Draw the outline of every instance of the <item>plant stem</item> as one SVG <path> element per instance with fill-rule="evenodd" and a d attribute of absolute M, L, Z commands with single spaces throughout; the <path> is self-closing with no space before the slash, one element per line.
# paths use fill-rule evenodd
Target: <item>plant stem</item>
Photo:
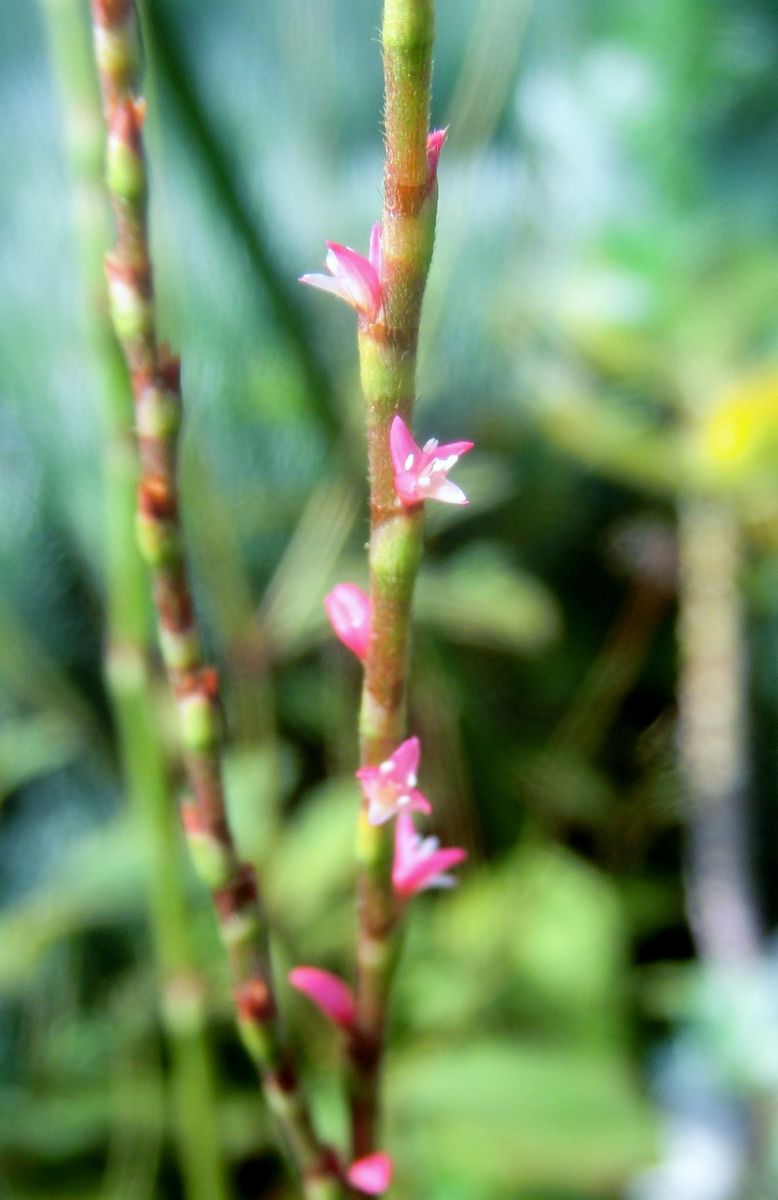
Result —
<path fill-rule="evenodd" d="M 190 796 L 183 808 L 184 824 L 195 867 L 212 894 L 223 940 L 228 951 L 239 1027 L 243 1041 L 262 1077 L 266 1100 L 276 1118 L 288 1152 L 301 1177 L 306 1197 L 332 1200 L 341 1195 L 338 1164 L 330 1150 L 319 1143 L 281 1029 L 271 977 L 267 929 L 254 871 L 240 860 L 228 824 L 222 778 L 222 738 L 219 719 L 219 686 L 215 671 L 204 664 L 185 556 L 176 465 L 176 447 L 181 415 L 180 363 L 157 341 L 147 229 L 147 178 L 142 139 L 144 106 L 138 95 L 139 33 L 131 0 L 92 0 L 95 48 L 108 132 L 107 178 L 117 229 L 116 245 L 106 261 L 113 322 L 131 375 L 140 472 L 136 528 L 139 546 L 150 572 L 162 654 L 176 702 Z"/>
<path fill-rule="evenodd" d="M 679 644 L 681 663 L 680 698 L 681 763 L 688 805 L 687 893 L 690 924 L 702 957 L 708 962 L 726 966 L 758 957 L 761 933 L 749 873 L 745 813 L 747 776 L 746 761 L 745 652 L 738 575 L 740 562 L 738 521 L 725 500 L 691 496 L 681 502 L 679 517 Z"/>
<path fill-rule="evenodd" d="M 102 120 L 86 22 L 80 5 L 70 0 L 43 4 L 51 54 L 60 82 L 62 111 L 74 193 L 74 217 L 84 278 L 90 302 L 86 306 L 89 339 L 99 375 L 103 425 L 107 595 L 106 676 L 115 714 L 130 807 L 152 856 L 147 877 L 147 899 L 163 1020 L 171 1057 L 171 1077 L 177 1139 L 187 1196 L 194 1200 L 225 1200 L 229 1193 L 226 1170 L 213 1117 L 217 1093 L 206 1035 L 202 985 L 197 976 L 188 931 L 188 914 L 178 842 L 174 835 L 166 763 L 149 699 L 152 683 L 148 657 L 150 629 L 143 565 L 132 538 L 137 468 L 128 432 L 132 417 L 132 400 L 123 359 L 111 327 L 102 263 L 110 232 L 102 184 Z"/>
<path fill-rule="evenodd" d="M 366 663 L 360 717 L 361 765 L 376 765 L 387 758 L 404 738 L 406 678 L 412 594 L 422 548 L 423 508 L 404 509 L 395 493 L 389 447 L 389 427 L 396 412 L 410 423 L 415 397 L 416 362 L 421 306 L 433 245 L 437 195 L 435 182 L 429 179 L 427 144 L 434 9 L 432 0 L 385 0 L 382 33 L 385 86 L 386 155 L 382 223 L 382 276 L 383 314 L 375 324 L 359 330 L 360 371 L 366 411 L 371 518 L 369 557 L 372 616 L 371 639 Z M 349 1074 L 353 1156 L 358 1157 L 374 1151 L 378 1134 L 380 1073 L 390 988 L 399 946 L 399 912 L 392 889 L 393 826 L 370 826 L 364 803 L 359 818 L 357 845 L 358 874 L 357 1025 L 350 1045 Z"/>

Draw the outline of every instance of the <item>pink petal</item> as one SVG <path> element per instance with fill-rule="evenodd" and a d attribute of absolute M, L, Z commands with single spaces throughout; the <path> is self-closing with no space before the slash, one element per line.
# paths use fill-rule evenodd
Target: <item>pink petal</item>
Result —
<path fill-rule="evenodd" d="M 437 174 L 439 160 L 442 149 L 447 137 L 448 129 L 447 127 L 443 129 L 431 131 L 428 135 L 427 140 L 427 158 L 429 177 L 429 184 L 433 183 Z"/>
<path fill-rule="evenodd" d="M 400 807 L 403 811 L 414 812 L 419 812 L 429 816 L 432 812 L 432 805 L 426 796 L 416 788 L 412 788 L 407 794 L 410 798 L 407 803 L 402 803 L 402 796 L 400 800 Z"/>
<path fill-rule="evenodd" d="M 408 811 L 399 813 L 395 830 L 395 846 L 393 872 L 405 873 L 413 864 L 415 860 L 415 849 L 418 841 L 418 837 L 413 820 Z"/>
<path fill-rule="evenodd" d="M 382 274 L 382 261 L 381 238 L 382 229 L 380 221 L 372 225 L 369 247 L 369 260 L 375 271 L 380 282 Z"/>
<path fill-rule="evenodd" d="M 451 481 L 444 478 L 439 480 L 433 480 L 424 492 L 424 498 L 437 500 L 446 503 L 463 506 L 469 503 L 467 496 L 458 486 Z"/>
<path fill-rule="evenodd" d="M 474 448 L 474 443 L 467 441 L 460 441 L 438 446 L 434 452 L 434 457 L 440 459 L 445 459 L 452 456 L 460 457 Z"/>
<path fill-rule="evenodd" d="M 355 585 L 346 583 L 336 585 L 324 599 L 324 606 L 336 636 L 361 659 L 365 660 L 368 650 L 370 635 L 371 608 L 370 599 L 362 589 Z"/>
<path fill-rule="evenodd" d="M 362 766 L 354 773 L 358 779 L 366 783 L 377 782 L 386 778 L 382 774 L 379 766 Z"/>
<path fill-rule="evenodd" d="M 380 825 L 405 812 L 419 812 L 429 815 L 432 811 L 432 806 L 424 794 L 414 788 L 404 790 L 396 785 L 392 787 L 391 780 L 388 785 L 375 783 L 367 785 L 364 790 L 369 802 L 368 813 L 368 822 L 373 825 Z"/>
<path fill-rule="evenodd" d="M 390 1187 L 393 1171 L 393 1162 L 389 1155 L 382 1152 L 378 1152 L 355 1161 L 349 1168 L 346 1174 L 347 1182 L 353 1187 L 367 1195 L 381 1195 Z"/>
<path fill-rule="evenodd" d="M 333 294 L 347 303 L 352 304 L 352 300 L 350 296 L 339 281 L 329 275 L 319 274 L 306 274 L 298 278 L 300 282 Z"/>
<path fill-rule="evenodd" d="M 417 861 L 413 866 L 398 878 L 393 874 L 394 889 L 403 897 L 408 897 L 428 887 L 436 885 L 436 878 L 441 876 L 450 868 L 465 860 L 468 852 L 460 848 L 453 847 L 439 850 Z"/>
<path fill-rule="evenodd" d="M 394 481 L 396 495 L 403 505 L 407 507 L 413 507 L 418 505 L 423 498 L 419 494 L 419 489 L 417 476 L 408 472 L 396 473 Z"/>
<path fill-rule="evenodd" d="M 368 823 L 373 826 L 378 826 L 386 823 L 396 816 L 398 810 L 395 802 L 386 803 L 378 793 L 378 795 L 367 792 L 368 804 L 368 811 L 367 815 Z"/>
<path fill-rule="evenodd" d="M 401 743 L 390 757 L 393 765 L 393 770 L 390 777 L 395 778 L 404 786 L 415 787 L 421 751 L 420 742 L 418 736 L 414 736 Z"/>
<path fill-rule="evenodd" d="M 375 319 L 381 306 L 381 290 L 379 278 L 375 268 L 370 261 L 350 247 L 327 241 L 328 252 L 325 265 L 340 282 L 344 288 L 351 296 L 353 305 L 371 321 Z"/>
<path fill-rule="evenodd" d="M 345 1029 L 350 1029 L 353 1025 L 355 1017 L 355 1008 L 352 990 L 340 979 L 330 972 L 314 967 L 303 966 L 294 969 L 288 974 L 289 982 L 315 1004 L 334 1023 Z"/>
<path fill-rule="evenodd" d="M 412 471 L 414 466 L 421 458 L 422 452 L 420 447 L 414 441 L 411 434 L 401 416 L 397 414 L 393 419 L 390 429 L 390 452 L 396 478 L 400 473 Z"/>

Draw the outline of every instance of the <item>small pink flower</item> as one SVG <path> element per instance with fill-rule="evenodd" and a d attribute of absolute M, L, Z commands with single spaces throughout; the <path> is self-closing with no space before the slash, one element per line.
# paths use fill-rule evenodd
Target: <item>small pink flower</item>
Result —
<path fill-rule="evenodd" d="M 393 1171 L 393 1162 L 389 1155 L 381 1151 L 355 1161 L 348 1169 L 346 1173 L 347 1182 L 353 1187 L 364 1194 L 373 1196 L 382 1194 L 390 1187 Z"/>
<path fill-rule="evenodd" d="M 304 274 L 298 281 L 336 295 L 354 308 L 359 315 L 361 325 L 370 325 L 376 321 L 380 313 L 382 302 L 381 273 L 381 225 L 377 223 L 372 226 L 368 259 L 351 248 L 332 242 L 327 242 L 328 252 L 324 263 L 330 274 Z"/>
<path fill-rule="evenodd" d="M 403 742 L 388 759 L 377 766 L 362 767 L 355 773 L 361 782 L 363 793 L 369 804 L 368 819 L 372 825 L 382 824 L 404 809 L 429 814 L 432 810 L 429 801 L 416 787 L 418 766 L 420 757 L 420 742 L 416 736 Z"/>
<path fill-rule="evenodd" d="M 440 154 L 447 138 L 448 128 L 438 130 L 434 130 L 429 133 L 427 140 L 428 186 L 432 186 L 436 179 Z"/>
<path fill-rule="evenodd" d="M 332 627 L 338 639 L 362 660 L 366 659 L 370 639 L 371 605 L 368 595 L 358 586 L 348 583 L 339 583 L 325 596 L 324 605 Z"/>
<path fill-rule="evenodd" d="M 461 441 L 439 446 L 437 439 L 429 439 L 421 449 L 415 442 L 402 418 L 396 414 L 390 429 L 390 451 L 393 465 L 395 490 L 402 503 L 407 507 L 414 507 L 429 498 L 456 505 L 465 505 L 469 502 L 461 489 L 446 477 L 448 472 L 456 463 L 460 456 L 472 449 L 474 444 L 468 441 Z"/>
<path fill-rule="evenodd" d="M 439 840 L 435 837 L 422 837 L 417 833 L 410 813 L 402 812 L 398 816 L 395 833 L 395 847 L 392 877 L 395 892 L 401 899 L 407 899 L 423 889 L 453 887 L 456 881 L 444 872 L 467 858 L 467 852 L 460 848 L 439 849 Z"/>
<path fill-rule="evenodd" d="M 334 1023 L 347 1031 L 352 1028 L 355 1020 L 355 1005 L 352 990 L 337 976 L 327 971 L 314 967 L 302 966 L 293 969 L 289 974 L 289 982 L 310 1000 Z"/>

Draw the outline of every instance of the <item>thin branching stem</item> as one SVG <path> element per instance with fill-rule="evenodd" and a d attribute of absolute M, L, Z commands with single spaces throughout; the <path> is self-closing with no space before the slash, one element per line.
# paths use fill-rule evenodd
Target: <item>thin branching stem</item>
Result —
<path fill-rule="evenodd" d="M 132 398 L 124 362 L 111 325 L 102 263 L 110 232 L 102 178 L 103 127 L 85 12 L 78 0 L 48 0 L 43 6 L 52 61 L 60 86 L 60 106 L 72 179 L 74 224 L 87 299 L 85 313 L 91 353 L 99 389 L 106 524 L 106 675 L 114 711 L 130 810 L 148 847 L 147 900 L 163 1021 L 170 1054 L 171 1092 L 181 1167 L 188 1200 L 226 1200 L 228 1192 L 226 1168 L 213 1115 L 216 1102 L 215 1078 L 207 1041 L 204 984 L 197 971 L 191 940 L 179 841 L 174 832 L 167 764 L 152 701 L 153 681 L 149 658 L 151 629 L 144 568 L 133 537 L 137 465 L 131 440 Z"/>
<path fill-rule="evenodd" d="M 147 225 L 147 177 L 142 135 L 145 105 L 139 94 L 139 33 L 132 0 L 93 0 L 94 40 L 108 134 L 106 174 L 116 225 L 116 243 L 106 262 L 113 321 L 131 377 L 139 463 L 139 478 L 136 523 L 139 548 L 150 572 L 162 655 L 176 702 L 189 794 L 183 806 L 184 827 L 197 871 L 212 893 L 222 939 L 228 950 L 239 1027 L 244 1042 L 261 1075 L 265 1097 L 279 1124 L 289 1156 L 299 1171 L 308 1200 L 335 1200 L 341 1193 L 337 1160 L 318 1140 L 281 1027 L 271 976 L 267 928 L 254 870 L 239 858 L 229 827 L 223 789 L 219 683 L 215 671 L 204 662 L 185 554 L 175 449 L 181 420 L 180 363 L 157 339 Z"/>

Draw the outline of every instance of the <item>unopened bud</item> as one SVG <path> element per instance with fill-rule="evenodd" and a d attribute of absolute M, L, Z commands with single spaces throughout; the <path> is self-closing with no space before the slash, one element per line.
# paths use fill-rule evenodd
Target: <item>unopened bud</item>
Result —
<path fill-rule="evenodd" d="M 153 330 L 153 307 L 150 297 L 145 295 L 138 278 L 129 270 L 122 267 L 109 258 L 106 264 L 111 312 L 113 321 L 120 340 L 125 341 L 151 334 Z"/>
<path fill-rule="evenodd" d="M 209 830 L 201 820 L 194 805 L 188 804 L 183 807 L 182 817 L 187 843 L 197 875 L 210 890 L 217 890 L 224 887 L 228 884 L 234 869 L 234 858 L 231 852 L 215 834 Z"/>
<path fill-rule="evenodd" d="M 171 630 L 162 625 L 159 637 L 160 645 L 165 666 L 170 670 L 176 672 L 190 671 L 196 668 L 200 660 L 200 645 L 195 628 L 191 626 L 183 630 Z"/>
<path fill-rule="evenodd" d="M 101 75 L 110 82 L 111 89 L 122 92 L 133 84 L 139 71 L 140 60 L 138 40 L 131 2 L 112 5 L 95 3 L 94 8 L 96 19 L 94 27 L 95 52 L 98 69 Z M 106 11 L 116 9 L 116 14 Z M 102 8 L 102 18 L 98 12 Z"/>
<path fill-rule="evenodd" d="M 176 525 L 155 515 L 139 511 L 136 516 L 136 539 L 143 559 L 151 568 L 160 568 L 178 562 L 182 554 L 182 548 L 180 534 Z"/>
<path fill-rule="evenodd" d="M 192 751 L 205 752 L 213 748 L 219 737 L 219 721 L 218 714 L 209 698 L 198 691 L 179 699 L 178 708 L 182 737 L 185 746 Z"/>
<path fill-rule="evenodd" d="M 274 1041 L 272 1033 L 268 1026 L 238 1015 L 238 1027 L 240 1036 L 247 1051 L 253 1062 L 261 1066 L 271 1063 L 274 1049 Z"/>
<path fill-rule="evenodd" d="M 146 188 L 146 178 L 141 139 L 141 128 L 145 113 L 145 101 L 129 99 L 117 106 L 110 117 L 106 169 L 107 182 L 111 192 L 121 199 L 130 202 L 137 202 L 143 198 Z"/>
<path fill-rule="evenodd" d="M 140 438 L 167 439 L 172 437 L 178 432 L 181 416 L 181 406 L 177 395 L 156 387 L 148 387 L 141 394 L 135 406 L 136 429 Z"/>

